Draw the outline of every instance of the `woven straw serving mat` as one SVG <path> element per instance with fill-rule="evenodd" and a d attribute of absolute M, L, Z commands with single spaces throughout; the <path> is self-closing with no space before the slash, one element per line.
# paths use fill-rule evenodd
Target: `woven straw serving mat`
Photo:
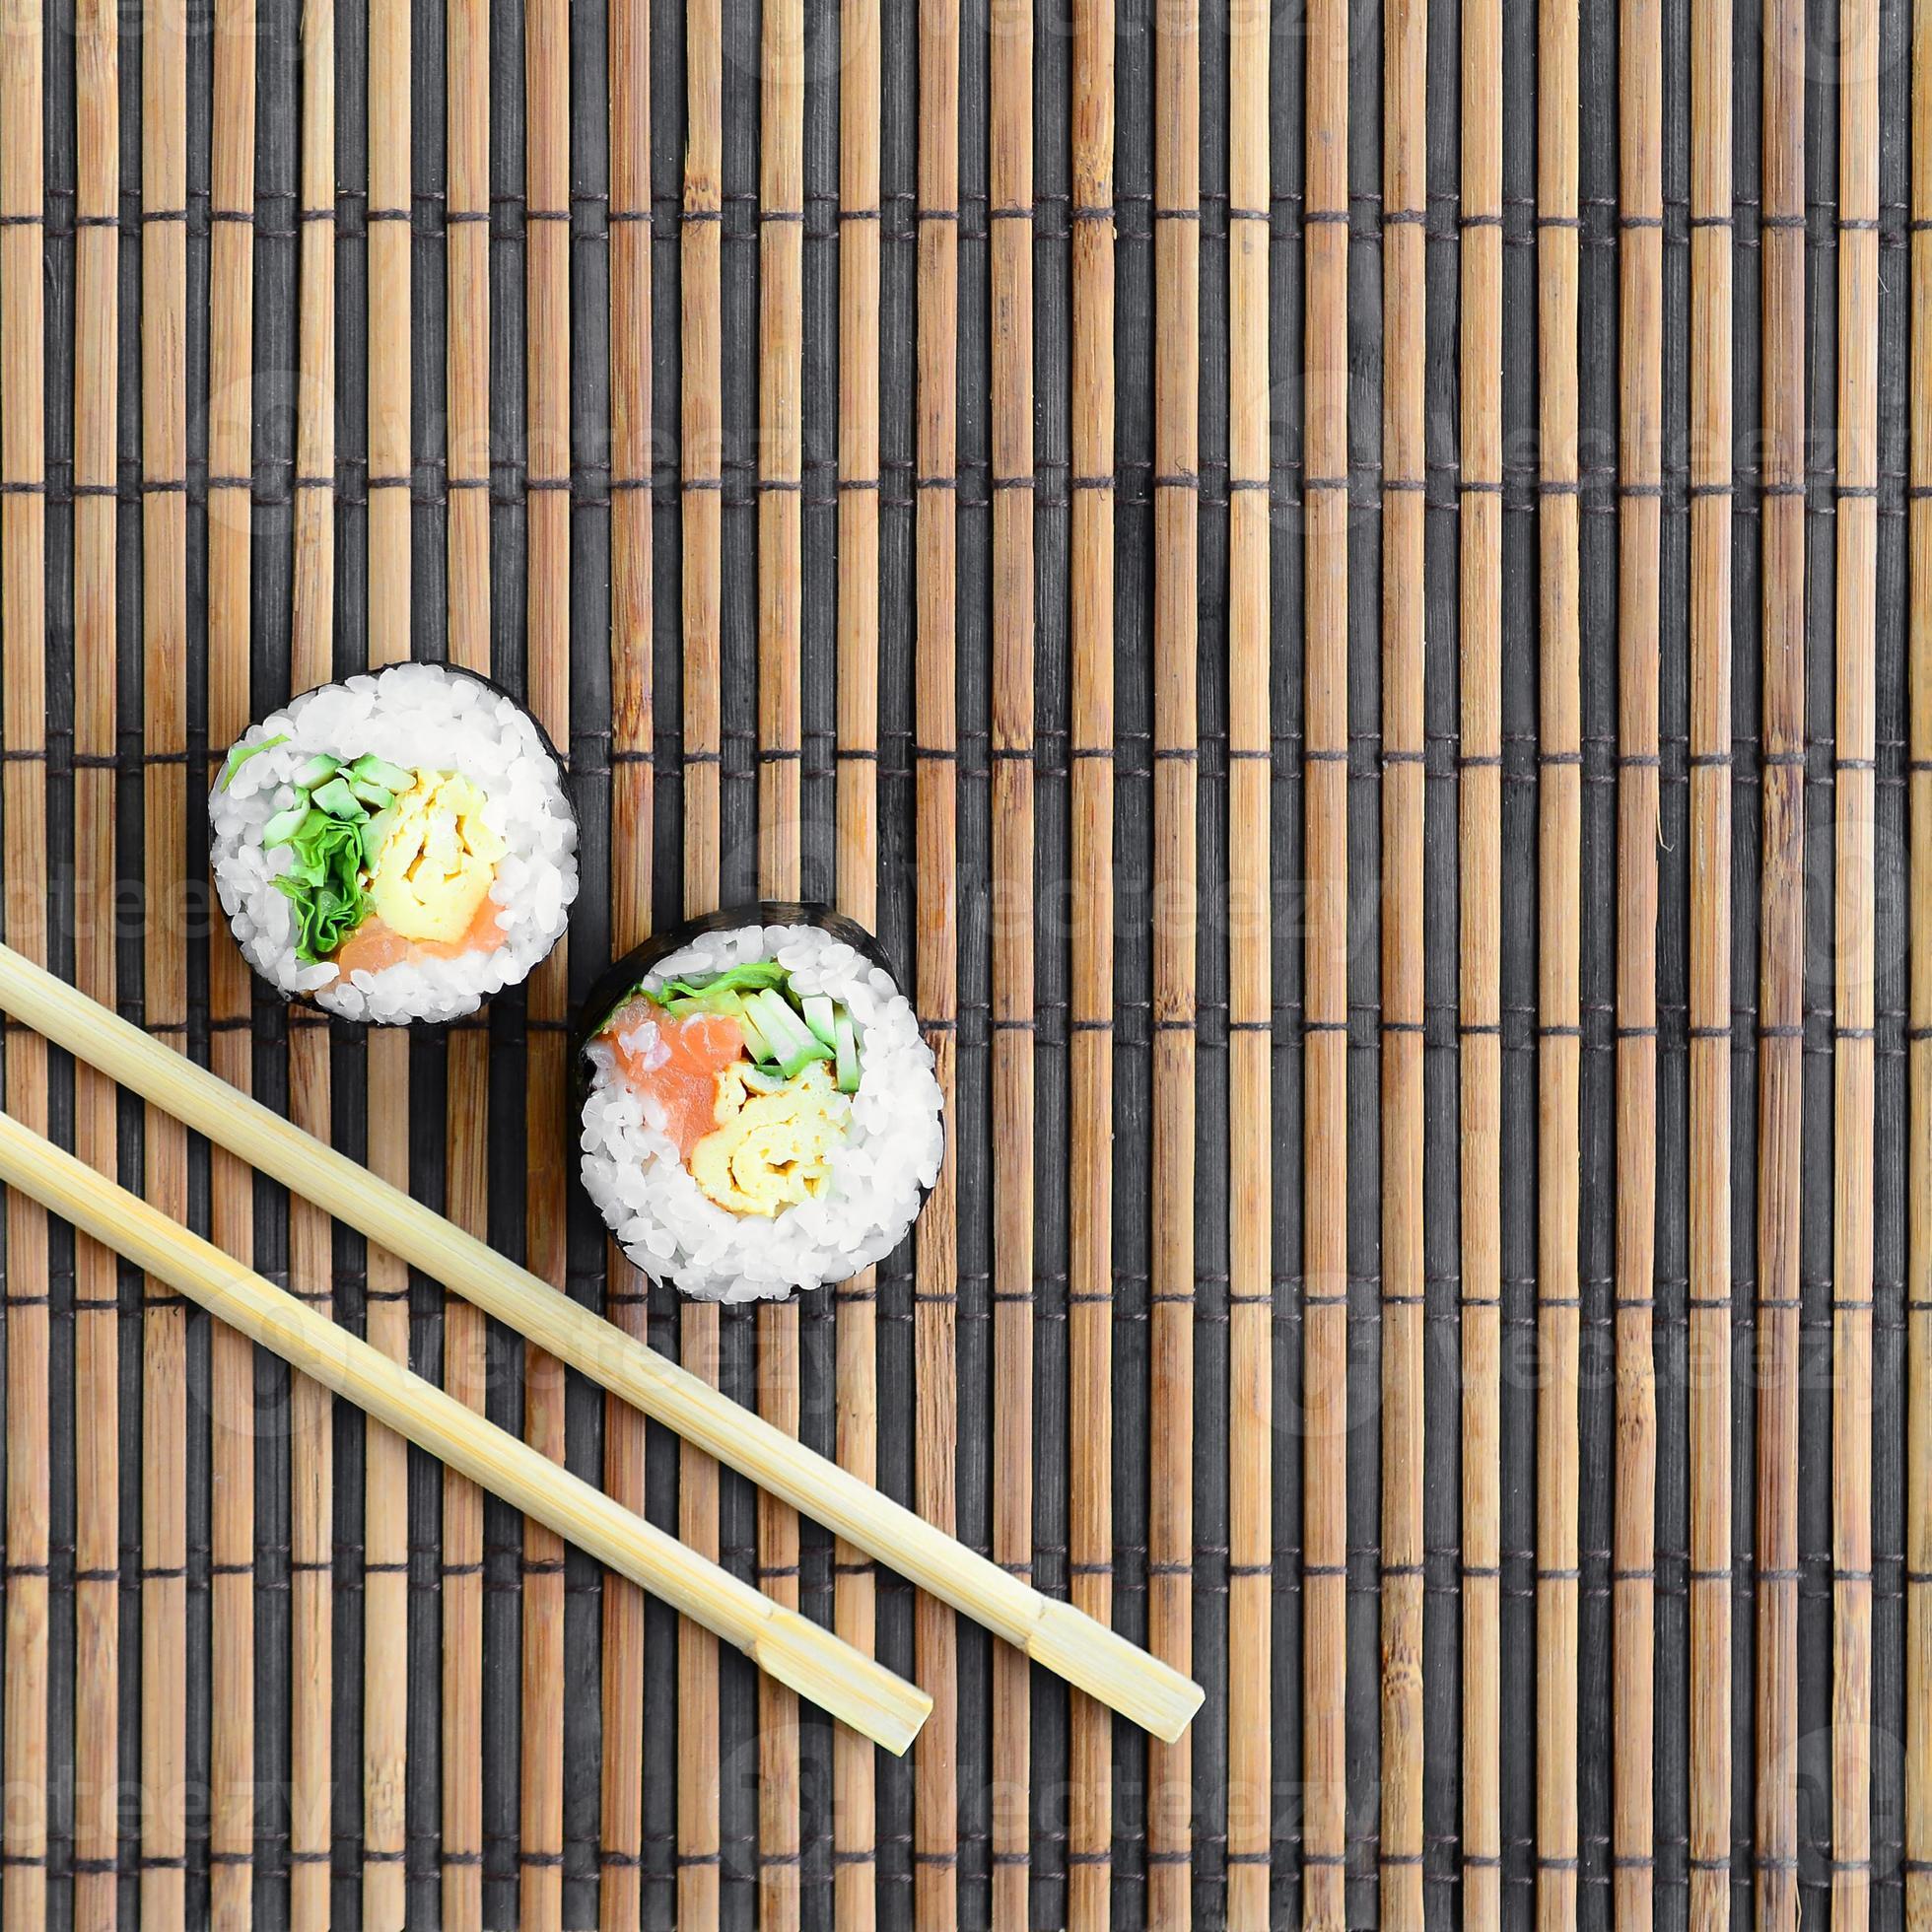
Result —
<path fill-rule="evenodd" d="M 4 1926 L 278 1927 L 1685 1926 L 1932 1926 L 1932 14 L 1853 0 L 0 0 L 0 629 L 5 938 L 1023 1573 L 1193 1670 L 1208 1703 L 1178 1747 L 1149 1742 L 322 1216 L 10 1023 L 4 1105 L 670 1528 L 919 1680 L 937 1710 L 905 1760 L 861 1746 L 674 1617 L 15 1197 L 5 1212 Z M 573 996 L 647 932 L 760 893 L 834 901 L 878 932 L 914 996 L 950 1092 L 949 1167 L 912 1241 L 872 1276 L 762 1316 L 684 1307 L 616 1259 L 575 1182 L 564 1092 Z M 206 883 L 206 783 L 234 736 L 294 689 L 410 656 L 492 671 L 568 751 L 584 880 L 566 949 L 472 1023 L 380 1036 L 280 1004 L 242 966 Z"/>

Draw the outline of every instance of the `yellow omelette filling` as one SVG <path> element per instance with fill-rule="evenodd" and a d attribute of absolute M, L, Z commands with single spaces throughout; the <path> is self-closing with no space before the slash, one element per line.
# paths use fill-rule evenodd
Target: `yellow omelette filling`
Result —
<path fill-rule="evenodd" d="M 777 1093 L 748 1091 L 742 1075 L 747 1063 L 737 1062 L 718 1072 L 717 1129 L 696 1142 L 689 1157 L 689 1169 L 706 1197 L 734 1213 L 769 1215 L 821 1194 L 830 1179 L 830 1154 L 845 1136 L 850 1104 L 836 1089 L 826 1065 L 815 1061 Z"/>
<path fill-rule="evenodd" d="M 484 819 L 485 794 L 476 785 L 456 774 L 418 771 L 415 784 L 394 800 L 392 822 L 377 854 L 368 893 L 373 912 L 389 928 L 410 940 L 448 942 L 462 939 L 490 888 L 506 846 Z"/>

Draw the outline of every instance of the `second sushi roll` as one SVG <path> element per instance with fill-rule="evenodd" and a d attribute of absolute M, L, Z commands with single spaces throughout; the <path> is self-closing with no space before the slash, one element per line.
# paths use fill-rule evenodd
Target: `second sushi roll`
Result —
<path fill-rule="evenodd" d="M 711 914 L 644 946 L 614 966 L 592 994 L 580 1039 L 578 1120 L 584 1183 L 634 1264 L 695 1297 L 731 1302 L 780 1298 L 841 1280 L 888 1255 L 907 1234 L 938 1173 L 943 1149 L 942 1103 L 932 1053 L 875 938 L 824 906 L 769 901 Z"/>
<path fill-rule="evenodd" d="M 389 1024 L 455 1019 L 527 975 L 561 937 L 577 890 L 576 830 L 558 761 L 534 720 L 509 696 L 478 676 L 435 664 L 408 663 L 307 692 L 256 724 L 234 746 L 210 794 L 211 858 L 216 887 L 238 943 L 253 969 L 286 996 L 304 996 L 347 1018 Z"/>

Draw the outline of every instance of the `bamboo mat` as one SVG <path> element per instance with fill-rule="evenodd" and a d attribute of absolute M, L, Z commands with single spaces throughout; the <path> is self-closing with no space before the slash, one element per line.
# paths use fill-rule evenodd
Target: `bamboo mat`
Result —
<path fill-rule="evenodd" d="M 0 1923 L 68 1926 L 1932 1926 L 1932 70 L 1928 9 L 1792 0 L 1242 1 L 540 0 L 0 0 L 0 762 L 5 936 L 1010 1566 L 1193 1670 L 1208 1701 L 1179 1746 L 1157 1747 L 363 1242 L 10 1026 L 4 1103 L 552 1454 L 923 1683 L 936 1709 L 906 1760 L 876 1755 L 650 1601 L 15 1198 L 4 1214 L 5 1599 Z M 761 893 L 827 898 L 877 929 L 914 994 L 951 1100 L 948 1167 L 912 1243 L 843 1289 L 756 1315 L 684 1307 L 626 1269 L 576 1192 L 563 1099 L 572 995 L 654 927 Z M 518 996 L 444 1033 L 367 1035 L 261 997 L 209 905 L 202 794 L 230 741 L 294 688 L 413 656 L 494 673 L 568 750 L 584 875 L 568 945 Z"/>

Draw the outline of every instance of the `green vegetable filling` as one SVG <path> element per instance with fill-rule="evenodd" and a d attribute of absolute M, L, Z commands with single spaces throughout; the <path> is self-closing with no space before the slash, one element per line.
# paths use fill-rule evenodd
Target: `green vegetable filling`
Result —
<path fill-rule="evenodd" d="M 363 846 L 360 823 L 338 818 L 311 803 L 286 842 L 294 855 L 293 868 L 273 881 L 295 909 L 298 956 L 306 964 L 313 964 L 331 954 L 367 916 L 368 906 L 362 885 Z"/>
<path fill-rule="evenodd" d="M 394 819 L 394 797 L 414 786 L 417 775 L 369 753 L 351 762 L 316 753 L 295 773 L 293 805 L 274 814 L 263 828 L 264 849 L 291 848 L 292 868 L 273 882 L 294 907 L 298 957 L 303 964 L 316 964 L 332 955 L 372 910 L 364 885 Z M 223 781 L 224 785 L 246 756 L 287 740 L 273 737 L 232 756 Z"/>
<path fill-rule="evenodd" d="M 767 1091 L 792 1079 L 815 1061 L 833 1064 L 838 1090 L 850 1094 L 859 1091 L 860 1074 L 857 1028 L 848 1009 L 825 995 L 799 995 L 788 971 L 773 960 L 740 964 L 713 976 L 675 979 L 655 990 L 636 989 L 672 1018 L 681 1019 L 704 1013 L 735 1018 L 743 1032 L 747 1055 L 761 1073 L 753 1084 Z"/>

